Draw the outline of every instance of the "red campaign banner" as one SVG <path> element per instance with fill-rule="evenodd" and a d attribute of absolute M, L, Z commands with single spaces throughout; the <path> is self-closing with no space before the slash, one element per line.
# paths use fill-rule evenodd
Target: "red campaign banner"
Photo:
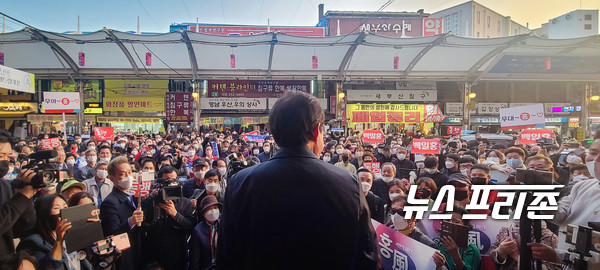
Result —
<path fill-rule="evenodd" d="M 150 193 L 150 189 L 152 184 L 152 180 L 154 177 L 153 173 L 151 173 L 143 172 L 143 173 L 136 175 L 133 179 L 132 187 L 130 189 L 130 195 L 134 196 L 135 197 L 148 197 Z M 140 184 L 140 180 L 142 184 L 141 186 Z"/>
<path fill-rule="evenodd" d="M 412 144 L 412 148 L 411 153 L 416 154 L 440 154 L 440 150 L 441 148 L 439 139 L 413 139 Z"/>
<path fill-rule="evenodd" d="M 380 174 L 381 172 L 380 162 L 364 162 L 363 165 L 363 167 L 368 169 L 372 172 L 376 174 Z"/>
<path fill-rule="evenodd" d="M 385 137 L 383 132 L 380 130 L 365 130 L 363 133 L 362 138 L 363 142 L 372 143 L 382 143 L 385 141 Z"/>
<path fill-rule="evenodd" d="M 462 131 L 462 127 L 458 126 L 448 126 L 447 130 L 447 134 L 450 135 L 460 135 Z"/>
<path fill-rule="evenodd" d="M 524 130 L 520 133 L 519 138 L 519 144 L 523 145 L 530 144 L 538 144 L 534 141 L 541 138 L 553 138 L 553 134 L 552 130 L 546 129 L 531 129 L 527 130 Z"/>
<path fill-rule="evenodd" d="M 208 97 L 235 97 L 258 98 L 277 98 L 283 95 L 285 91 L 293 91 L 310 92 L 310 81 L 288 80 L 260 81 L 246 80 L 208 80 Z"/>
<path fill-rule="evenodd" d="M 114 127 L 95 127 L 94 130 L 94 135 L 96 139 L 97 140 L 102 141 L 109 140 L 113 140 L 114 138 Z"/>
<path fill-rule="evenodd" d="M 250 135 L 260 135 L 260 132 L 256 130 L 254 131 L 250 131 L 252 132 L 245 133 L 242 135 L 244 140 L 245 141 L 247 142 L 248 141 L 247 136 Z"/>
<path fill-rule="evenodd" d="M 53 138 L 41 139 L 41 148 L 45 150 L 47 150 L 57 148 L 61 146 L 60 138 L 57 137 Z"/>
<path fill-rule="evenodd" d="M 176 122 L 187 123 L 193 121 L 193 116 L 194 112 L 193 107 L 194 97 L 193 99 L 192 93 L 174 92 L 167 92 L 165 95 L 165 108 L 166 120 L 169 122 Z"/>

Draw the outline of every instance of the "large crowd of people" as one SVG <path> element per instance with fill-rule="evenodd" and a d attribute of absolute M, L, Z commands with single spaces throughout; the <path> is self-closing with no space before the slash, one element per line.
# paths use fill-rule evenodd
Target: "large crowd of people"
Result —
<path fill-rule="evenodd" d="M 357 131 L 344 134 L 323 130 L 322 118 L 310 98 L 297 94 L 282 98 L 278 104 L 287 102 L 294 106 L 275 106 L 270 121 L 270 134 L 262 141 L 248 141 L 242 132 L 230 129 L 174 132 L 163 134 L 117 132 L 113 140 L 105 141 L 74 135 L 71 140 L 63 140 L 49 166 L 65 175 L 62 181 L 39 188 L 28 185 L 14 187 L 10 181 L 31 182 L 38 171 L 29 168 L 30 154 L 42 151 L 41 140 L 58 134 L 45 134 L 16 141 L 6 132 L 0 132 L 0 219 L 2 269 L 125 269 L 377 269 L 379 260 L 376 240 L 370 218 L 439 251 L 432 258 L 437 267 L 449 269 L 518 269 L 521 255 L 527 252 L 549 269 L 562 269 L 569 254 L 558 232 L 568 224 L 588 226 L 588 222 L 600 222 L 600 186 L 596 177 L 600 174 L 600 140 L 596 140 L 587 150 L 581 147 L 569 150 L 568 144 L 549 146 L 492 144 L 484 139 L 466 141 L 457 136 L 441 139 L 441 154 L 421 155 L 411 153 L 413 137 L 401 132 L 388 134 L 384 143 L 363 143 Z M 427 208 L 431 209 L 441 187 L 452 184 L 456 191 L 453 201 L 444 202 L 455 205 L 450 222 L 468 226 L 470 222 L 461 217 L 465 212 L 490 214 L 489 210 L 464 210 L 472 197 L 472 185 L 492 185 L 492 174 L 498 172 L 508 175 L 505 184 L 520 184 L 514 176 L 517 169 L 533 169 L 554 173 L 556 182 L 563 185 L 554 219 L 543 221 L 543 237 L 541 242 L 530 241 L 529 250 L 522 250 L 520 237 L 514 237 L 514 228 L 506 228 L 489 253 L 494 264 L 485 266 L 478 248 L 472 244 L 460 249 L 452 238 L 445 237 L 435 242 L 420 230 L 420 220 L 404 215 L 411 186 L 418 186 L 417 197 L 431 201 Z M 61 209 L 93 202 L 99 209 L 99 221 L 106 237 L 127 233 L 131 248 L 100 255 L 89 249 L 67 253 L 65 238 L 73 224 L 60 217 Z M 136 174 L 153 173 L 154 180 L 148 197 L 132 197 Z M 181 198 L 161 201 L 159 191 L 166 186 L 181 186 Z M 380 162 L 380 171 L 374 173 L 364 163 Z M 493 192 L 488 199 L 490 206 L 504 199 Z M 599 259 L 593 254 L 590 265 Z"/>

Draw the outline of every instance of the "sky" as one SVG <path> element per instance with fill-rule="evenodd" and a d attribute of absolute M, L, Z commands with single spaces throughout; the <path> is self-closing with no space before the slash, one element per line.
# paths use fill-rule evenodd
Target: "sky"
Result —
<path fill-rule="evenodd" d="M 140 31 L 145 32 L 168 32 L 171 23 L 191 22 L 195 23 L 198 16 L 200 23 L 227 24 L 266 25 L 269 19 L 271 25 L 288 26 L 315 26 L 318 21 L 318 4 L 325 3 L 325 12 L 329 10 L 346 11 L 376 11 L 389 0 L 180 0 L 57 0 L 53 1 L 43 0 L 4 0 L 0 8 L 1 12 L 39 29 L 56 32 L 77 31 L 77 16 L 80 15 L 81 31 L 86 32 L 98 31 L 104 27 L 122 31 L 135 31 L 137 27 L 137 16 L 140 16 Z M 478 0 L 477 2 L 505 16 L 510 16 L 515 21 L 523 25 L 529 24 L 530 29 L 538 28 L 550 19 L 576 9 L 600 9 L 600 0 Z M 427 13 L 431 13 L 466 2 L 465 0 L 394 0 L 384 11 L 404 11 L 415 12 L 421 8 Z M 15 31 L 25 27 L 22 25 L 6 18 L 6 32 Z"/>

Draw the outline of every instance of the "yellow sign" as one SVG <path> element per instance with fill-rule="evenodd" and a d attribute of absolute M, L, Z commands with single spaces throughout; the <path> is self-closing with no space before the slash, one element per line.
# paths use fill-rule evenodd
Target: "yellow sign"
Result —
<path fill-rule="evenodd" d="M 60 114 L 28 114 L 27 117 L 27 121 L 32 123 L 55 122 L 61 122 L 62 120 L 62 115 Z M 77 115 L 75 114 L 66 114 L 65 117 L 66 122 L 70 122 L 73 123 L 77 122 Z M 95 120 L 94 116 L 89 115 L 85 115 L 85 121 L 88 122 L 94 122 Z"/>
<path fill-rule="evenodd" d="M 83 94 L 84 102 L 88 103 L 93 102 L 99 102 L 101 94 L 99 83 L 100 85 L 99 80 L 85 80 L 83 83 Z M 51 80 L 51 92 L 76 92 L 76 84 L 69 80 Z"/>
<path fill-rule="evenodd" d="M 111 98 L 105 97 L 103 100 L 103 107 L 104 111 L 151 111 L 155 112 L 160 111 L 160 112 L 164 111 L 165 107 L 164 102 L 164 96 L 160 97 L 131 97 L 121 97 L 117 98 L 113 97 Z"/>
<path fill-rule="evenodd" d="M 577 141 L 580 141 L 584 140 L 585 136 L 585 129 L 583 128 L 578 128 L 577 131 Z"/>
<path fill-rule="evenodd" d="M 86 108 L 85 110 L 84 108 L 84 113 L 87 114 L 101 114 L 103 113 L 103 109 L 101 108 Z"/>
<path fill-rule="evenodd" d="M 138 99 L 142 98 L 144 99 L 148 97 L 161 97 L 164 101 L 165 94 L 168 90 L 168 80 L 104 80 L 105 98 L 119 98 L 126 97 Z"/>
<path fill-rule="evenodd" d="M 157 118 L 127 117 L 111 117 L 97 116 L 96 119 L 98 123 L 141 123 L 139 124 L 146 123 L 161 123 L 162 119 L 161 118 Z"/>
<path fill-rule="evenodd" d="M 347 104 L 346 107 L 348 121 L 351 123 L 420 123 L 424 121 L 425 109 L 423 104 Z"/>
<path fill-rule="evenodd" d="M 580 119 L 578 118 L 569 118 L 568 123 L 569 127 L 574 127 L 578 128 L 580 124 Z"/>
<path fill-rule="evenodd" d="M 7 117 L 22 116 L 28 113 L 37 113 L 38 110 L 37 103 L 29 102 L 0 102 L 0 114 L 3 117 Z"/>

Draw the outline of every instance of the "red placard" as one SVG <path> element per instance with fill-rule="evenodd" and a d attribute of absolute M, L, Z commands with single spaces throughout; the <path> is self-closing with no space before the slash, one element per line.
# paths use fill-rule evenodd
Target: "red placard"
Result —
<path fill-rule="evenodd" d="M 462 127 L 458 126 L 448 126 L 447 130 L 447 134 L 450 135 L 460 135 L 462 130 Z"/>
<path fill-rule="evenodd" d="M 152 180 L 150 179 L 154 178 L 153 173 L 141 173 L 134 177 L 133 176 L 133 181 L 132 186 L 129 191 L 131 196 L 132 195 L 135 197 L 148 197 L 150 193 L 150 189 L 152 184 Z M 141 185 L 138 183 L 142 183 Z"/>
<path fill-rule="evenodd" d="M 57 148 L 61 146 L 60 138 L 57 137 L 53 138 L 41 139 L 41 148 L 45 150 L 47 150 Z"/>
<path fill-rule="evenodd" d="M 411 153 L 416 154 L 440 154 L 440 150 L 441 148 L 439 139 L 413 139 L 412 144 L 412 148 Z"/>
<path fill-rule="evenodd" d="M 98 140 L 102 141 L 107 140 L 113 140 L 114 138 L 114 127 L 95 127 L 94 130 L 94 135 L 97 141 Z"/>
<path fill-rule="evenodd" d="M 530 144 L 536 144 L 535 140 L 542 138 L 553 138 L 553 134 L 552 130 L 546 129 L 531 129 L 527 130 L 524 130 L 520 133 L 519 138 L 519 144 L 523 145 Z"/>
<path fill-rule="evenodd" d="M 363 133 L 362 138 L 363 142 L 372 143 L 382 143 L 385 141 L 385 137 L 383 132 L 380 130 L 365 130 Z"/>
<path fill-rule="evenodd" d="M 372 172 L 376 174 L 380 174 L 381 172 L 380 162 L 364 162 L 363 165 L 363 167 L 368 169 Z"/>

